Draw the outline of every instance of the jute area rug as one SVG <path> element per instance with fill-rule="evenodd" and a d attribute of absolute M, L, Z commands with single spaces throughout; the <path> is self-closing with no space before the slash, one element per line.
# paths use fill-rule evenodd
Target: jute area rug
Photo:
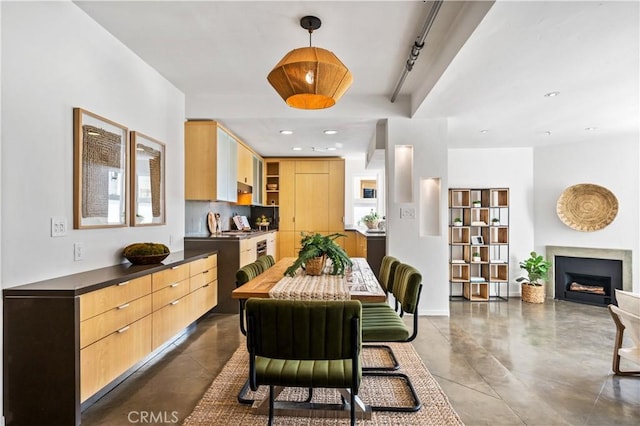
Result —
<path fill-rule="evenodd" d="M 410 377 L 422 404 L 419 411 L 406 413 L 373 411 L 370 420 L 358 419 L 357 423 L 363 425 L 463 425 L 462 421 L 451 406 L 445 394 L 425 366 L 411 344 L 389 344 L 393 349 L 401 367 L 398 371 L 406 374 Z M 256 414 L 250 405 L 240 404 L 237 400 L 237 396 L 248 376 L 248 355 L 245 347 L 241 346 L 234 354 L 206 392 L 191 414 L 184 421 L 183 425 L 266 425 L 268 416 Z M 366 404 L 411 406 L 411 397 L 403 381 L 399 379 L 374 377 L 364 377 L 358 394 Z M 349 418 L 316 418 L 280 416 L 276 415 L 274 421 L 275 425 L 342 425 L 349 424 Z M 385 351 L 368 348 L 363 350 L 363 366 L 388 365 L 389 359 Z M 328 403 L 337 403 L 341 400 L 339 393 L 332 389 L 314 389 L 313 402 Z M 307 389 L 287 388 L 277 400 L 302 401 L 307 397 Z M 268 396 L 268 388 L 262 385 L 256 393 L 248 392 L 247 397 L 259 400 Z"/>

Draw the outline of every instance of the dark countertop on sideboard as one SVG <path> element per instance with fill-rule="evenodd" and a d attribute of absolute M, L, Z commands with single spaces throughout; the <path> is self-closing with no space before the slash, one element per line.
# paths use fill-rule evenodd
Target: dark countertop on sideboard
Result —
<path fill-rule="evenodd" d="M 4 289 L 3 297 L 47 296 L 62 297 L 73 297 L 128 280 L 133 279 L 209 256 L 218 252 L 214 250 L 186 250 L 172 253 L 161 264 L 147 265 L 133 265 L 129 262 L 65 276 L 58 277 L 41 281 Z"/>

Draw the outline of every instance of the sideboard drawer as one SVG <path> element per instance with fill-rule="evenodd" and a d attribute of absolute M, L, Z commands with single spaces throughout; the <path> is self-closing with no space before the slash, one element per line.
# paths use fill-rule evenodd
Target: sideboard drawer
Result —
<path fill-rule="evenodd" d="M 151 342 L 152 316 L 149 315 L 129 325 L 86 347 L 80 351 L 80 401 L 82 402 L 147 356 L 152 351 Z"/>
<path fill-rule="evenodd" d="M 217 255 L 213 254 L 206 258 L 196 260 L 190 263 L 190 276 L 193 276 L 213 268 L 217 267 Z"/>
<path fill-rule="evenodd" d="M 84 294 L 80 296 L 80 322 L 110 310 L 151 293 L 151 276 L 147 275 L 142 277 L 128 281 L 121 282 L 121 283 L 88 293 Z"/>
<path fill-rule="evenodd" d="M 152 299 L 151 295 L 147 295 L 140 298 L 121 305 L 108 311 L 90 318 L 80 323 L 80 347 L 83 348 L 100 339 L 132 323 L 145 316 L 151 314 L 152 310 Z"/>
<path fill-rule="evenodd" d="M 159 309 L 184 296 L 190 292 L 190 279 L 186 279 L 179 282 L 174 283 L 167 286 L 160 290 L 153 293 L 153 311 L 157 311 Z"/>
<path fill-rule="evenodd" d="M 152 289 L 154 292 L 159 290 L 170 285 L 184 280 L 189 278 L 190 272 L 190 264 L 183 264 L 152 274 Z"/>

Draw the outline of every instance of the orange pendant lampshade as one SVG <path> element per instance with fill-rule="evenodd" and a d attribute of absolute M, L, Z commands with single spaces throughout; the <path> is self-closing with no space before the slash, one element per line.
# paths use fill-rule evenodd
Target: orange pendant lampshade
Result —
<path fill-rule="evenodd" d="M 332 107 L 349 88 L 353 80 L 352 74 L 342 62 L 330 51 L 316 47 L 306 47 L 293 50 L 286 54 L 270 73 L 267 78 L 269 82 L 288 105 L 295 108 L 306 109 L 320 109 Z M 320 28 L 320 19 L 313 17 L 305 17 L 300 20 L 302 28 L 308 29 L 310 34 L 315 29 Z"/>

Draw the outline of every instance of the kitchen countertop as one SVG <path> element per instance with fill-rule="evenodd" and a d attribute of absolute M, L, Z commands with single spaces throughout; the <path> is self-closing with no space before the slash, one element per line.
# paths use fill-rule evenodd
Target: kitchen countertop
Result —
<path fill-rule="evenodd" d="M 185 240 L 191 239 L 196 240 L 224 240 L 235 239 L 237 240 L 251 238 L 259 236 L 266 235 L 273 232 L 277 232 L 277 229 L 272 229 L 268 230 L 234 231 L 223 231 L 222 234 L 189 234 L 184 236 Z"/>
<path fill-rule="evenodd" d="M 363 235 L 369 238 L 370 237 L 386 237 L 386 231 L 384 231 L 380 232 L 379 230 L 375 230 L 372 232 L 365 227 L 351 226 L 345 226 L 345 231 L 353 231 L 358 232 Z"/>

